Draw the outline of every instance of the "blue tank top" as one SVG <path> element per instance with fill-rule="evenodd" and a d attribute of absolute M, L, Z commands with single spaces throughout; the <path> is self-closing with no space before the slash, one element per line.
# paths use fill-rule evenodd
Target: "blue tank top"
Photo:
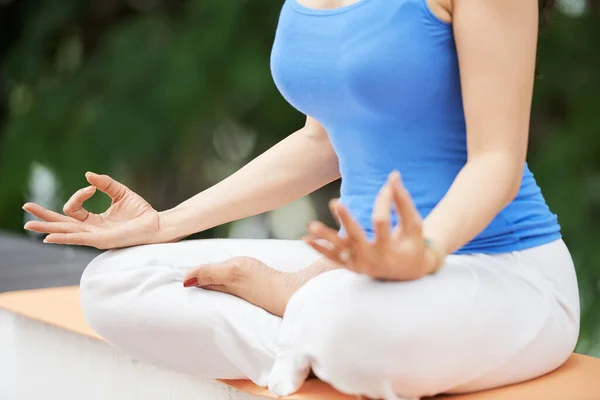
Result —
<path fill-rule="evenodd" d="M 328 132 L 333 147 L 338 156 L 342 181 L 340 198 L 371 237 L 371 212 L 375 197 L 393 169 L 399 170 L 421 216 L 425 218 L 444 196 L 467 160 L 466 129 L 461 92 L 457 54 L 451 25 L 440 20 L 431 11 L 426 0 L 361 0 L 351 5 L 333 9 L 314 9 L 303 6 L 296 0 L 287 0 L 281 12 L 271 55 L 271 69 L 275 83 L 288 102 L 301 112 L 318 120 Z M 561 238 L 560 229 L 555 215 L 550 212 L 529 168 L 526 164 L 518 197 L 499 213 L 486 229 L 456 253 L 503 253 L 537 246 Z"/>

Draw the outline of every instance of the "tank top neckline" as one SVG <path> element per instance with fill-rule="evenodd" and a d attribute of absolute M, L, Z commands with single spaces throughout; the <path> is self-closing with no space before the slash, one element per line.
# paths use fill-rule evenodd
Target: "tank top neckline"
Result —
<path fill-rule="evenodd" d="M 299 0 L 288 0 L 294 9 L 300 12 L 305 14 L 318 15 L 334 15 L 339 14 L 353 10 L 375 0 L 358 0 L 351 4 L 344 6 L 334 8 L 320 9 L 305 6 L 300 3 Z"/>

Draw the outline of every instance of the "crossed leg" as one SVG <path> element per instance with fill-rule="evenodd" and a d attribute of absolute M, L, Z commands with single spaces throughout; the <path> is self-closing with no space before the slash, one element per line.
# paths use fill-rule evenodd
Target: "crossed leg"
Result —
<path fill-rule="evenodd" d="M 183 289 L 181 280 L 189 268 L 238 256 L 252 256 L 276 269 L 289 272 L 301 270 L 320 256 L 301 241 L 213 239 L 137 247 L 103 253 L 87 267 L 81 282 L 83 312 L 90 325 L 113 346 L 137 359 L 203 378 L 247 378 L 282 395 L 298 389 L 311 367 L 315 374 L 341 391 L 377 398 L 392 398 L 394 394 L 417 397 L 445 392 L 473 391 L 529 379 L 555 369 L 568 358 L 577 340 L 579 314 L 576 282 L 570 258 L 562 241 L 522 252 L 490 256 L 483 255 L 451 256 L 441 273 L 410 282 L 381 282 L 343 269 L 327 272 L 311 280 L 292 297 L 283 320 L 236 297 L 202 289 Z"/>
<path fill-rule="evenodd" d="M 269 382 L 271 390 L 281 395 L 295 391 L 310 368 L 322 379 L 344 392 L 378 398 L 392 399 L 397 394 L 411 399 L 447 392 L 470 392 L 527 380 L 544 374 L 558 367 L 569 357 L 577 341 L 579 317 L 577 285 L 571 259 L 562 242 L 558 241 L 542 247 L 508 254 L 450 256 L 441 273 L 408 282 L 382 282 L 344 270 L 330 271 L 311 280 L 290 299 L 279 334 L 280 348 Z"/>
<path fill-rule="evenodd" d="M 196 288 L 182 288 L 183 277 L 188 269 L 202 264 L 222 261 L 238 256 L 256 257 L 274 269 L 290 272 L 302 269 L 319 258 L 319 254 L 301 241 L 211 239 L 178 242 L 171 244 L 148 245 L 106 252 L 92 261 L 83 274 L 81 282 L 82 309 L 89 325 L 112 346 L 136 359 L 203 378 L 249 378 L 259 385 L 266 386 L 276 351 L 276 341 L 281 319 L 241 299 L 222 293 Z"/>

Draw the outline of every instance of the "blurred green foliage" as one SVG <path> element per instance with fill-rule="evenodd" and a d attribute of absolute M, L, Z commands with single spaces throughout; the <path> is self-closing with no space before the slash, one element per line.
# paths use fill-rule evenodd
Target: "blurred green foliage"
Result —
<path fill-rule="evenodd" d="M 281 2 L 229 0 L 22 0 L 0 5 L 2 37 L 1 86 L 4 103 L 0 111 L 0 229 L 22 231 L 23 214 L 17 211 L 28 197 L 28 181 L 33 161 L 50 167 L 60 179 L 60 200 L 86 184 L 83 175 L 86 170 L 112 174 L 148 199 L 156 208 L 165 210 L 227 175 L 301 125 L 303 119 L 278 94 L 269 74 L 269 55 Z M 589 12 L 577 18 L 556 14 L 540 39 L 539 68 L 543 77 L 536 83 L 529 162 L 553 211 L 557 213 L 577 265 L 582 296 L 583 320 L 579 351 L 590 352 L 600 332 L 600 94 L 600 52 L 596 46 L 600 38 L 600 0 L 589 1 Z M 216 133 L 233 131 L 252 139 L 238 151 L 222 151 L 239 143 L 237 139 L 222 145 L 215 141 Z M 96 195 L 89 206 L 97 211 L 106 207 L 108 199 Z"/>
<path fill-rule="evenodd" d="M 571 250 L 577 269 L 582 305 L 582 325 L 578 350 L 600 356 L 600 235 L 600 49 L 597 44 L 600 37 L 600 0 L 589 1 L 589 13 L 577 18 L 570 18 L 557 13 L 542 33 L 539 51 L 539 69 L 542 76 L 536 83 L 532 121 L 532 133 L 529 157 L 529 163 L 553 212 L 558 215 L 565 241 Z"/>
<path fill-rule="evenodd" d="M 205 166 L 214 161 L 213 134 L 223 123 L 232 123 L 260 133 L 255 154 L 286 135 L 302 120 L 278 94 L 270 78 L 268 59 L 279 9 L 263 2 L 219 1 L 172 2 L 154 7 L 149 12 L 140 12 L 117 1 L 32 1 L 25 11 L 22 29 L 3 62 L 3 79 L 9 93 L 10 113 L 3 122 L 0 179 L 3 183 L 4 194 L 0 200 L 0 216 L 4 226 L 17 229 L 22 221 L 13 211 L 22 203 L 31 162 L 35 160 L 51 167 L 60 178 L 63 197 L 84 184 L 83 173 L 88 170 L 110 173 L 141 191 L 158 209 L 167 207 L 205 187 L 211 179 L 202 173 Z M 237 160 L 240 167 L 247 160 Z"/>

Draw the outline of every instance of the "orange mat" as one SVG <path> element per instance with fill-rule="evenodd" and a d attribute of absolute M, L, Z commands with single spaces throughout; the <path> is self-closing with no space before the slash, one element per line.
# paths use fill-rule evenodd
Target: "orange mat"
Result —
<path fill-rule="evenodd" d="M 574 354 L 566 364 L 554 372 L 545 376 L 525 383 L 492 390 L 464 395 L 444 396 L 436 397 L 440 400 L 600 400 L 600 359 Z M 80 309 L 78 287 L 57 288 L 22 291 L 0 294 L 0 308 L 73 332 L 100 340 L 103 340 L 86 324 Z M 323 382 L 315 379 L 306 382 L 300 392 L 284 399 L 292 400 L 351 400 L 357 398 L 339 393 Z M 223 380 L 224 383 L 247 393 L 268 398 L 278 398 L 268 393 L 265 388 L 258 387 L 249 381 L 237 380 Z"/>

